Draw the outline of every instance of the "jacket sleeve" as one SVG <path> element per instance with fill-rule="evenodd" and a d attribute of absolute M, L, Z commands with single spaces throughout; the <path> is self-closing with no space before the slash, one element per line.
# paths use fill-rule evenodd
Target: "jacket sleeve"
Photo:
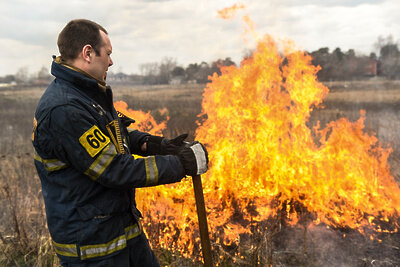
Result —
<path fill-rule="evenodd" d="M 129 140 L 130 146 L 129 148 L 132 153 L 138 155 L 145 156 L 146 153 L 141 150 L 141 147 L 143 143 L 144 143 L 147 136 L 150 136 L 150 134 L 146 133 L 136 130 L 130 129 L 128 127 Z"/>
<path fill-rule="evenodd" d="M 123 187 L 127 186 L 142 187 L 179 182 L 185 175 L 183 167 L 177 156 L 153 156 L 144 158 L 136 159 L 131 155 L 127 154 L 119 154 L 110 139 L 102 128 L 87 110 L 77 105 L 66 105 L 55 108 L 49 115 L 49 129 L 52 135 L 54 147 L 53 152 L 56 157 L 70 166 L 94 180 L 108 187 Z"/>

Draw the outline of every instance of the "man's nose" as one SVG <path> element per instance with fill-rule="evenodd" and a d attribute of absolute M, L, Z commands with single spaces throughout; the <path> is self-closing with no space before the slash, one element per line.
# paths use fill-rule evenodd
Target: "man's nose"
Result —
<path fill-rule="evenodd" d="M 113 61 L 110 56 L 109 61 L 109 67 L 113 65 Z"/>

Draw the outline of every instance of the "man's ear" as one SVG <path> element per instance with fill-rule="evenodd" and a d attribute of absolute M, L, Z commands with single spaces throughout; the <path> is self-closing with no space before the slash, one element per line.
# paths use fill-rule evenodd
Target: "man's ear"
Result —
<path fill-rule="evenodd" d="M 82 49 L 82 56 L 83 58 L 86 62 L 91 63 L 91 57 L 94 52 L 94 51 L 91 45 L 89 44 L 85 45 Z"/>

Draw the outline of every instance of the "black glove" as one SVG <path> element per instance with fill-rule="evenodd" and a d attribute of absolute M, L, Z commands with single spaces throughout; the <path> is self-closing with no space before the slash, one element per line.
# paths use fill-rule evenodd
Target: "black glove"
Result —
<path fill-rule="evenodd" d="M 167 139 L 163 137 L 155 136 L 148 136 L 145 141 L 146 143 L 147 141 L 147 149 L 146 154 L 151 155 L 177 155 L 181 146 L 185 145 L 184 140 L 187 138 L 188 134 L 183 134 L 173 139 Z"/>
<path fill-rule="evenodd" d="M 178 156 L 185 170 L 186 174 L 191 176 L 198 175 L 202 174 L 206 172 L 208 168 L 208 153 L 205 147 L 199 142 L 196 141 L 191 143 L 187 143 L 183 146 L 180 149 Z"/>

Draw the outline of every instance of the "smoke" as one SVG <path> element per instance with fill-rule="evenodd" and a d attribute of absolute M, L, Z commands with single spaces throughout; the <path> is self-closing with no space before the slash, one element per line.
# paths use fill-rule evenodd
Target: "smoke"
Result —
<path fill-rule="evenodd" d="M 335 267 L 372 266 L 399 266 L 400 262 L 400 248 L 392 244 L 399 244 L 400 238 L 399 234 L 394 234 L 381 236 L 382 239 L 371 239 L 354 230 L 329 228 L 324 225 L 312 226 L 306 229 L 299 227 L 288 227 L 276 234 L 274 239 L 273 266 L 330 266 Z"/>

